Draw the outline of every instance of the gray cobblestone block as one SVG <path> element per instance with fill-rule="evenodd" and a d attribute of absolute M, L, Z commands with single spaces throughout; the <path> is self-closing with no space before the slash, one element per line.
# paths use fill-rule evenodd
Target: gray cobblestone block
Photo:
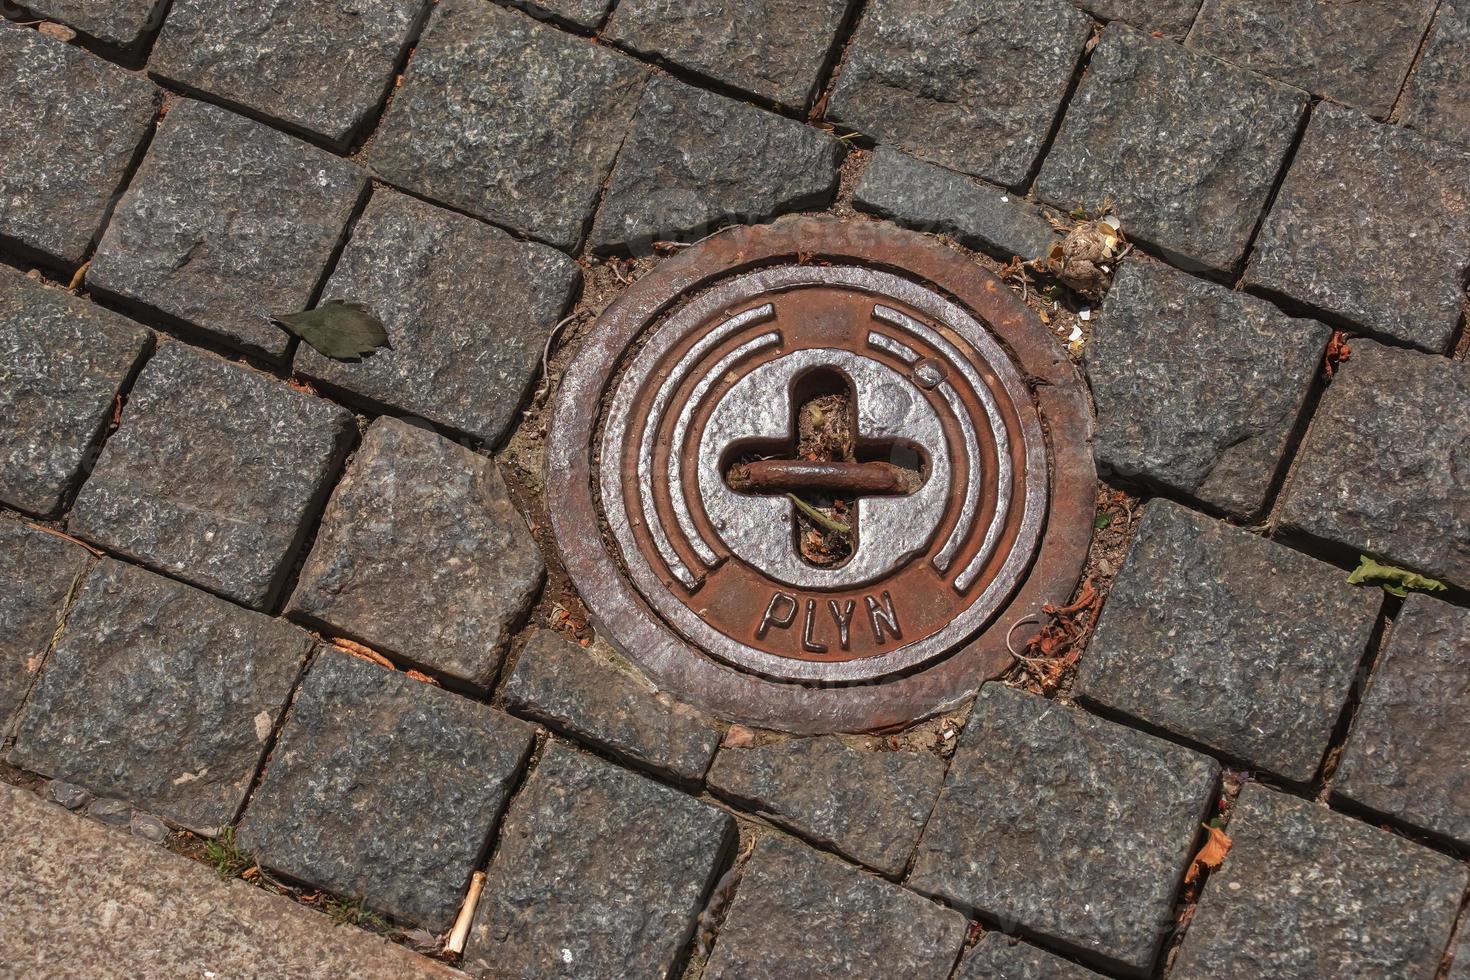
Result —
<path fill-rule="evenodd" d="M 1409 83 L 1402 111 L 1402 123 L 1433 137 L 1470 147 L 1470 5 L 1445 2 L 1441 4 L 1419 65 Z"/>
<path fill-rule="evenodd" d="M 734 821 L 726 814 L 661 785 L 553 741 L 535 767 L 507 816 L 471 933 L 463 967 L 476 977 L 561 978 L 662 977 L 671 975 L 692 934 L 705 899 L 735 838 Z"/>
<path fill-rule="evenodd" d="M 599 193 L 633 115 L 649 69 L 634 60 L 482 0 L 446 0 L 437 6 L 367 156 L 373 168 L 390 182 L 573 252 L 581 243 Z"/>
<path fill-rule="evenodd" d="M 1454 338 L 1464 302 L 1465 255 L 1470 254 L 1470 203 L 1463 190 L 1470 182 L 1470 153 L 1430 140 L 1407 130 L 1378 123 L 1350 109 L 1324 103 L 1313 111 L 1312 121 L 1260 233 L 1245 277 L 1248 288 L 1280 294 L 1331 314 L 1363 330 L 1434 352 L 1444 352 Z"/>
<path fill-rule="evenodd" d="M 68 529 L 132 559 L 255 608 L 270 607 L 281 586 L 311 510 L 318 504 L 356 429 L 348 412 L 216 357 L 169 342 L 146 364 L 132 393 L 117 432 L 106 442 L 94 473 L 77 496 Z"/>
<path fill-rule="evenodd" d="M 319 136 L 342 147 L 347 144 L 386 99 L 399 60 L 424 9 L 423 0 L 305 0 L 259 0 L 245 5 L 228 0 L 175 0 L 148 64 L 151 73 L 188 90 L 202 92 Z"/>
<path fill-rule="evenodd" d="M 1248 784 L 1239 797 L 1228 830 L 1234 844 L 1222 867 L 1208 881 L 1171 976 L 1185 980 L 1251 976 L 1304 980 L 1326 977 L 1434 977 L 1444 953 L 1467 878 L 1465 868 L 1454 860 L 1315 804 Z"/>
<path fill-rule="evenodd" d="M 1024 692 L 992 684 L 983 688 L 964 731 L 936 809 L 923 836 L 908 884 L 914 888 L 1084 955 L 1112 970 L 1140 975 L 1151 970 L 1171 925 L 1175 894 L 1194 847 L 1199 824 L 1216 792 L 1219 768 L 1212 760 L 1189 750 Z M 1078 870 L 1086 868 L 1086 886 L 1078 887 Z"/>
<path fill-rule="evenodd" d="M 1356 0 L 1350 3 L 1320 2 L 1316 0 L 1205 0 L 1187 43 L 1232 63 L 1279 79 L 1335 101 L 1355 106 L 1381 119 L 1392 109 L 1436 6 L 1435 0 Z"/>
<path fill-rule="evenodd" d="M 815 98 L 824 68 L 850 4 L 849 0 L 620 0 L 603 35 L 606 39 L 648 57 L 658 57 L 724 84 L 796 110 L 807 108 Z"/>
<path fill-rule="evenodd" d="M 82 50 L 0 20 L 0 84 L 7 94 L 6 123 L 0 130 L 0 240 L 9 239 L 31 254 L 65 265 L 79 264 L 104 223 L 109 208 L 149 131 L 161 102 L 161 92 L 146 80 L 114 67 Z"/>
<path fill-rule="evenodd" d="M 760 223 L 788 211 L 827 207 L 836 192 L 843 145 L 835 137 L 787 118 L 662 78 L 653 78 L 646 87 L 631 132 L 620 153 L 591 234 L 590 245 L 600 251 L 629 251 L 645 255 L 658 240 L 696 241 L 726 223 Z"/>
<path fill-rule="evenodd" d="M 1262 300 L 1175 271 L 1159 263 L 1131 259 L 1119 269 L 1085 351 L 1086 367 L 1099 419 L 1093 447 L 1101 469 L 1111 473 L 1180 494 L 1250 521 L 1258 518 L 1265 509 L 1330 336 L 1328 328 L 1312 321 L 1290 318 Z"/>
<path fill-rule="evenodd" d="M 1105 20 L 1119 20 L 1146 31 L 1152 32 L 1156 31 L 1180 41 L 1189 31 L 1199 9 L 1201 0 L 1072 0 L 1080 7 Z"/>
<path fill-rule="evenodd" d="M 751 748 L 721 750 L 707 780 L 716 794 L 763 815 L 825 848 L 836 851 L 891 877 L 901 877 L 938 796 L 947 764 L 940 757 L 926 752 L 872 752 L 853 749 L 834 737 L 789 740 Z"/>
<path fill-rule="evenodd" d="M 1101 976 L 1076 964 L 1021 942 L 1016 942 L 997 932 L 990 932 L 967 954 L 954 980 L 1090 980 Z"/>
<path fill-rule="evenodd" d="M 0 501 L 41 517 L 59 513 L 91 461 L 92 453 L 114 411 L 115 398 L 151 342 L 151 333 L 137 324 L 59 289 L 49 287 L 0 266 Z"/>
<path fill-rule="evenodd" d="M 708 980 L 781 980 L 792 977 L 856 980 L 903 977 L 918 980 L 943 980 L 948 977 L 964 939 L 967 926 L 962 916 L 840 861 L 779 837 L 767 836 L 756 845 L 703 975 Z"/>
<path fill-rule="evenodd" d="M 546 17 L 591 30 L 598 28 L 605 20 L 612 0 L 510 0 L 516 5 L 525 9 L 534 16 Z"/>
<path fill-rule="evenodd" d="M 628 762 L 686 784 L 698 784 L 704 777 L 721 737 L 708 717 L 661 694 L 640 678 L 549 630 L 536 630 L 524 645 L 502 692 L 508 710 L 531 717 L 584 742 L 592 744 Z"/>
<path fill-rule="evenodd" d="M 105 558 L 84 580 L 58 643 L 20 723 L 11 764 L 85 787 L 98 795 L 120 798 L 198 834 L 215 835 L 238 815 L 310 647 L 310 637 L 286 623 L 247 610 L 133 566 Z"/>
<path fill-rule="evenodd" d="M 1349 586 L 1343 571 L 1283 546 L 1165 501 L 1150 502 L 1079 669 L 1076 692 L 1080 696 L 1302 785 L 1315 776 L 1369 644 L 1382 598 L 1380 591 Z"/>
<path fill-rule="evenodd" d="M 171 319 L 249 351 L 277 358 L 287 350 L 291 336 L 268 318 L 302 310 L 310 300 L 336 248 L 364 186 L 364 177 L 354 164 L 246 118 L 198 101 L 175 101 L 107 229 L 87 274 L 88 288 L 102 295 L 156 310 Z"/>
<path fill-rule="evenodd" d="M 909 228 L 948 235 L 967 247 L 1004 257 L 1039 258 L 1046 255 L 1058 236 L 1042 209 L 1000 188 L 918 159 L 888 146 L 877 147 L 854 193 L 854 206 Z"/>
<path fill-rule="evenodd" d="M 1466 449 L 1470 444 L 1470 364 L 1354 340 L 1351 355 L 1324 396 L 1301 448 L 1276 518 L 1286 531 L 1308 535 L 1343 550 L 1350 558 L 1361 552 L 1463 587 L 1470 587 L 1470 482 L 1466 478 Z"/>
<path fill-rule="evenodd" d="M 884 143 L 894 144 L 912 155 L 1012 188 L 1024 184 L 1039 156 L 1091 32 L 1092 20 L 1066 0 L 996 0 L 979 7 L 969 0 L 939 0 L 921 5 L 903 0 L 875 0 L 867 6 L 830 98 L 828 117 Z"/>
<path fill-rule="evenodd" d="M 170 0 L 25 0 L 19 6 L 32 16 L 63 23 L 94 39 L 117 48 L 133 48 L 159 27 L 164 20 Z"/>
<path fill-rule="evenodd" d="M 53 638 L 61 622 L 66 602 L 88 565 L 87 551 L 58 537 L 10 520 L 0 521 L 0 578 L 7 586 L 0 590 L 0 740 L 41 670 Z"/>
<path fill-rule="evenodd" d="M 288 608 L 291 613 L 406 661 L 481 686 L 488 686 L 497 674 L 513 625 L 523 617 L 545 575 L 544 563 L 524 521 L 510 499 L 494 461 L 426 431 L 384 416 L 371 425 L 332 497 Z"/>
<path fill-rule="evenodd" d="M 368 907 L 438 933 L 450 927 L 470 880 L 532 747 L 532 728 L 485 705 L 327 647 L 309 670 L 267 766 L 265 776 L 240 825 L 239 843 L 266 867 L 321 888 L 360 900 Z"/>
<path fill-rule="evenodd" d="M 384 323 L 392 346 L 354 363 L 329 359 L 304 344 L 297 347 L 295 371 L 370 403 L 417 415 L 495 446 L 509 433 L 539 371 L 547 335 L 569 307 L 581 284 L 581 271 L 574 261 L 545 245 L 517 240 L 497 228 L 387 189 L 376 190 L 325 288 L 323 298 L 366 303 Z"/>
<path fill-rule="evenodd" d="M 1354 720 L 1347 748 L 1334 779 L 1334 794 L 1463 847 L 1470 847 L 1470 769 L 1463 751 L 1470 737 L 1470 611 L 1419 595 L 1411 595 L 1403 604 Z"/>
<path fill-rule="evenodd" d="M 1470 928 L 1466 928 L 1462 923 L 1457 940 L 1454 947 L 1453 956 L 1445 980 L 1470 980 Z"/>
<path fill-rule="evenodd" d="M 1110 199 L 1128 237 L 1156 246 L 1179 263 L 1229 273 L 1241 262 L 1308 105 L 1307 94 L 1122 25 L 1112 25 L 1104 33 L 1038 177 L 1037 194 L 1067 211 L 1080 204 L 1094 210 Z"/>

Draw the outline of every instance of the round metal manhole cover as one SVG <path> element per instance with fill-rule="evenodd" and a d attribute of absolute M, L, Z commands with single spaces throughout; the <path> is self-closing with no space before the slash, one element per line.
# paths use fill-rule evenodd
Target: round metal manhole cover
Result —
<path fill-rule="evenodd" d="M 555 535 L 573 582 L 606 635 L 670 694 L 732 720 L 801 732 L 872 730 L 899 725 L 957 703 L 1009 664 L 1004 635 L 1017 620 L 1070 596 L 1085 560 L 1094 507 L 1089 418 L 1079 379 L 1056 340 L 995 277 L 955 252 L 882 224 L 803 218 L 723 233 L 663 263 L 607 308 L 562 380 L 548 444 L 547 483 Z"/>

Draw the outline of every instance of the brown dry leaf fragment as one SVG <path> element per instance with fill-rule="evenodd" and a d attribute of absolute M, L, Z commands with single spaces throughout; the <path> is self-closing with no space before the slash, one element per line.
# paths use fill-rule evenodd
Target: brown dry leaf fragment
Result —
<path fill-rule="evenodd" d="M 728 729 L 722 742 L 722 748 L 748 748 L 754 745 L 755 739 L 755 732 L 749 728 L 736 724 Z"/>
<path fill-rule="evenodd" d="M 1215 871 L 1220 867 L 1232 846 L 1232 839 L 1217 827 L 1203 824 L 1209 836 L 1204 845 L 1195 857 L 1184 878 L 1186 884 L 1193 882 L 1203 870 Z"/>
<path fill-rule="evenodd" d="M 294 391 L 309 395 L 315 396 L 317 392 L 313 385 L 309 382 L 298 378 L 292 377 L 286 381 L 287 387 Z"/>
<path fill-rule="evenodd" d="M 1324 366 L 1325 372 L 1328 378 L 1333 377 L 1339 366 L 1350 359 L 1352 350 L 1343 332 L 1339 330 L 1334 332 L 1327 346 L 1325 355 Z"/>
<path fill-rule="evenodd" d="M 49 22 L 41 22 L 36 28 L 38 32 L 46 36 L 62 42 L 69 42 L 75 39 L 77 35 L 76 31 L 59 23 Z"/>
<path fill-rule="evenodd" d="M 381 654 L 361 644 L 342 638 L 332 638 L 331 643 L 348 654 L 374 662 L 387 669 L 392 670 L 397 670 L 390 660 Z"/>
<path fill-rule="evenodd" d="M 430 676 L 417 670 L 409 669 L 404 672 L 406 677 L 427 684 L 438 687 L 440 683 Z"/>

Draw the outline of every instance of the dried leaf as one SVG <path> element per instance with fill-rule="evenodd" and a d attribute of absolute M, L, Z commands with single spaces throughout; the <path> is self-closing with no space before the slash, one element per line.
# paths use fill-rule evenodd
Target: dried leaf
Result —
<path fill-rule="evenodd" d="M 75 39 L 77 35 L 75 30 L 58 23 L 50 22 L 43 22 L 37 25 L 37 31 L 46 36 L 62 42 L 69 42 Z"/>
<path fill-rule="evenodd" d="M 1410 591 L 1431 592 L 1447 591 L 1445 583 L 1399 567 L 1383 564 L 1367 556 L 1360 556 L 1360 564 L 1348 577 L 1348 583 L 1353 585 L 1378 584 L 1388 593 L 1400 597 L 1406 597 Z"/>
<path fill-rule="evenodd" d="M 1195 857 L 1184 878 L 1186 884 L 1194 881 L 1202 870 L 1214 871 L 1220 867 L 1232 846 L 1232 839 L 1217 827 L 1210 825 L 1203 825 L 1208 835 L 1206 842 Z"/>
<path fill-rule="evenodd" d="M 323 355 L 338 360 L 356 360 L 381 348 L 390 346 L 384 325 L 368 307 L 360 303 L 332 300 L 316 308 L 273 318 L 279 323 Z"/>

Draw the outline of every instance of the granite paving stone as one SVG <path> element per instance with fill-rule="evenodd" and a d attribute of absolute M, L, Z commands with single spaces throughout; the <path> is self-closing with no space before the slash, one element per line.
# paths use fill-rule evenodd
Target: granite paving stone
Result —
<path fill-rule="evenodd" d="M 1156 32 L 1181 41 L 1190 30 L 1200 6 L 1200 0 L 1072 0 L 1080 7 L 1105 20 L 1119 20 L 1146 31 Z"/>
<path fill-rule="evenodd" d="M 1009 939 L 1001 933 L 991 932 L 986 934 L 965 957 L 954 980 L 1088 980 L 1101 976 L 1074 963 L 1029 945 Z"/>
<path fill-rule="evenodd" d="M 149 61 L 149 72 L 189 91 L 202 92 L 345 146 L 386 100 L 399 60 L 424 9 L 423 0 L 259 0 L 245 5 L 226 0 L 175 0 Z"/>
<path fill-rule="evenodd" d="M 354 164 L 244 117 L 201 102 L 176 99 L 109 224 L 86 276 L 87 287 L 95 293 L 154 310 L 173 320 L 247 350 L 276 358 L 287 350 L 291 335 L 269 321 L 269 316 L 298 312 L 310 302 L 364 188 L 364 176 Z"/>
<path fill-rule="evenodd" d="M 376 190 L 324 289 L 323 298 L 366 303 L 385 324 L 391 346 L 356 362 L 329 359 L 306 345 L 298 345 L 294 369 L 302 375 L 370 403 L 407 412 L 470 435 L 491 446 L 499 444 L 514 423 L 538 373 L 547 335 L 570 305 L 582 282 L 580 267 L 560 252 L 541 244 L 516 240 L 500 229 L 387 189 Z"/>
<path fill-rule="evenodd" d="M 1408 84 L 1401 112 L 1403 124 L 1438 139 L 1470 146 L 1470 4 L 1444 2 L 1440 6 L 1419 64 Z"/>
<path fill-rule="evenodd" d="M 288 607 L 289 613 L 366 644 L 375 650 L 483 687 L 493 682 L 513 628 L 535 597 L 545 573 L 544 564 L 524 520 L 511 501 L 495 462 L 426 430 L 384 416 L 371 425 L 329 503 Z"/>
<path fill-rule="evenodd" d="M 903 0 L 876 0 L 868 4 L 839 74 L 828 107 L 828 118 L 923 159 L 1013 188 L 1026 182 L 1039 156 L 1092 30 L 1092 19 L 1066 0 L 996 0 L 981 7 L 968 0 L 939 0 L 921 5 Z"/>
<path fill-rule="evenodd" d="M 312 510 L 319 504 L 355 433 L 354 416 L 337 406 L 296 391 L 253 371 L 174 342 L 165 342 L 144 367 L 125 407 L 120 427 L 105 444 L 95 470 L 77 497 L 68 526 L 73 533 L 149 566 L 255 608 L 271 607 L 288 571 Z"/>
<path fill-rule="evenodd" d="M 511 0 L 518 6 L 522 7 L 535 16 L 546 17 L 591 30 L 598 28 L 606 18 L 608 9 L 611 5 L 611 0 Z"/>
<path fill-rule="evenodd" d="M 1335 794 L 1463 847 L 1470 847 L 1470 763 L 1463 748 L 1470 743 L 1470 611 L 1415 593 L 1404 601 L 1356 716 L 1333 785 Z"/>
<path fill-rule="evenodd" d="M 1221 869 L 1209 878 L 1171 976 L 1182 980 L 1250 976 L 1297 980 L 1325 977 L 1434 977 L 1444 953 L 1467 880 L 1465 867 L 1448 857 L 1310 802 L 1248 784 L 1238 798 L 1228 830 L 1234 844 Z"/>
<path fill-rule="evenodd" d="M 70 595 L 86 569 L 89 555 L 84 549 L 63 539 L 14 521 L 0 521 L 0 580 L 7 584 L 0 592 L 0 740 L 8 730 L 9 724 L 41 670 Z"/>
<path fill-rule="evenodd" d="M 32 16 L 62 23 L 96 40 L 117 48 L 134 49 L 162 24 L 171 0 L 25 0 L 20 4 L 14 4 Z"/>
<path fill-rule="evenodd" d="M 1045 256 L 1058 237 L 1044 210 L 995 186 L 920 160 L 886 145 L 876 149 L 854 192 L 854 206 L 909 228 L 948 235 L 964 246 L 1006 258 L 1019 257 L 1028 260 Z"/>
<path fill-rule="evenodd" d="M 1092 449 L 1103 471 L 1176 493 L 1249 521 L 1261 516 L 1284 465 L 1287 447 L 1322 361 L 1331 330 L 1313 321 L 1290 318 L 1263 300 L 1172 270 L 1162 263 L 1127 259 L 1119 268 L 1085 350 L 1085 363 L 1099 419 Z"/>
<path fill-rule="evenodd" d="M 647 768 L 669 780 L 696 785 L 704 778 L 721 736 L 709 717 L 658 692 L 600 643 L 588 650 L 550 630 L 536 629 L 526 641 L 501 692 L 508 710 L 541 722 L 583 742 L 594 745 L 634 766 Z"/>
<path fill-rule="evenodd" d="M 1307 535 L 1340 549 L 1350 560 L 1364 553 L 1463 587 L 1470 587 L 1470 437 L 1470 364 L 1354 339 L 1351 355 L 1322 399 L 1304 441 L 1276 518 L 1286 532 Z"/>
<path fill-rule="evenodd" d="M 646 57 L 656 57 L 719 82 L 797 111 L 809 107 L 814 98 L 852 0 L 619 0 L 602 36 Z"/>
<path fill-rule="evenodd" d="M 331 648 L 325 648 L 307 674 L 239 830 L 240 846 L 269 868 L 312 885 L 361 900 L 365 906 L 437 933 L 448 929 L 532 746 L 532 727 L 480 703 Z"/>
<path fill-rule="evenodd" d="M 706 980 L 773 980 L 792 977 L 857 980 L 899 977 L 940 980 L 948 977 L 963 942 L 967 924 L 961 915 L 835 859 L 779 837 L 767 836 L 757 842 L 702 977 Z"/>
<path fill-rule="evenodd" d="M 1311 123 L 1259 235 L 1244 281 L 1251 290 L 1274 293 L 1324 311 L 1360 329 L 1436 353 L 1448 349 L 1461 319 L 1466 258 L 1470 253 L 1470 200 L 1463 191 L 1470 182 L 1470 153 L 1426 138 L 1406 129 L 1380 124 L 1353 110 L 1325 103 L 1314 109 Z"/>
<path fill-rule="evenodd" d="M 1215 795 L 1220 767 L 1193 751 L 1025 692 L 992 684 L 983 687 L 962 736 L 937 807 L 920 842 L 908 886 L 1074 951 L 1116 971 L 1143 975 L 1152 967 L 1172 926 L 1175 894 L 1194 848 L 1199 824 Z"/>
<path fill-rule="evenodd" d="M 655 240 L 695 242 L 722 225 L 733 223 L 756 224 L 789 211 L 826 208 L 836 192 L 844 145 L 833 136 L 784 117 L 664 78 L 653 78 L 646 87 L 632 129 L 621 150 L 591 233 L 590 246 L 600 251 L 627 251 L 646 255 Z"/>
<path fill-rule="evenodd" d="M 787 740 L 749 748 L 726 748 L 720 752 L 708 776 L 708 784 L 715 793 L 764 816 L 825 848 L 836 851 L 891 877 L 901 876 L 938 797 L 947 765 L 942 758 L 927 752 L 858 750 L 831 736 Z"/>
<path fill-rule="evenodd" d="M 580 245 L 599 193 L 631 119 L 649 70 L 634 60 L 513 11 L 479 0 L 446 0 L 437 6 L 367 155 L 371 165 L 385 180 L 572 252 Z"/>
<path fill-rule="evenodd" d="M 466 950 L 464 968 L 476 977 L 561 978 L 662 977 L 671 975 L 692 935 L 699 914 L 736 836 L 733 819 L 723 812 L 645 778 L 552 741 L 548 746 L 508 813 Z"/>
<path fill-rule="evenodd" d="M 1076 695 L 1302 785 L 1317 772 L 1370 641 L 1382 601 L 1381 590 L 1348 586 L 1344 571 L 1281 545 L 1166 501 L 1149 503 L 1079 670 Z"/>
<path fill-rule="evenodd" d="M 0 942 L 0 961 L 17 977 L 72 975 L 104 980 L 135 980 L 140 977 L 233 977 L 269 975 L 276 977 L 351 977 L 355 980 L 410 980 L 463 977 L 457 971 L 365 930 L 336 927 L 327 916 L 269 891 L 238 880 L 224 881 L 208 866 L 65 811 L 19 787 L 0 783 Z"/>
<path fill-rule="evenodd" d="M 0 266 L 0 501 L 39 516 L 56 516 L 90 464 L 95 447 L 111 417 L 118 394 L 151 343 L 151 333 L 135 323 L 61 290 L 47 286 Z"/>
<path fill-rule="evenodd" d="M 1187 43 L 1240 66 L 1277 78 L 1340 103 L 1356 106 L 1380 119 L 1389 115 L 1436 6 L 1435 0 L 1356 0 L 1346 3 L 1315 0 L 1204 0 Z"/>
<path fill-rule="evenodd" d="M 1160 249 L 1178 264 L 1230 274 L 1243 256 L 1266 205 L 1308 104 L 1307 94 L 1117 23 L 1106 28 L 1038 177 L 1037 195 L 1067 211 L 1080 204 L 1093 210 L 1109 199 L 1128 237 Z"/>
<path fill-rule="evenodd" d="M 1470 929 L 1465 928 L 1462 922 L 1457 941 L 1454 945 L 1453 957 L 1444 980 L 1470 980 Z"/>
<path fill-rule="evenodd" d="M 125 563 L 104 558 L 81 584 L 62 634 L 20 722 L 10 764 L 79 785 L 99 795 L 119 798 L 196 833 L 212 836 L 236 818 L 311 645 L 310 637 L 294 627 Z"/>
<path fill-rule="evenodd" d="M 105 221 L 113 199 L 149 133 L 161 101 L 161 92 L 145 79 L 123 71 L 86 52 L 33 31 L 0 21 L 0 83 L 7 94 L 6 123 L 0 130 L 0 239 L 14 242 L 29 255 L 69 266 L 80 263 Z"/>

